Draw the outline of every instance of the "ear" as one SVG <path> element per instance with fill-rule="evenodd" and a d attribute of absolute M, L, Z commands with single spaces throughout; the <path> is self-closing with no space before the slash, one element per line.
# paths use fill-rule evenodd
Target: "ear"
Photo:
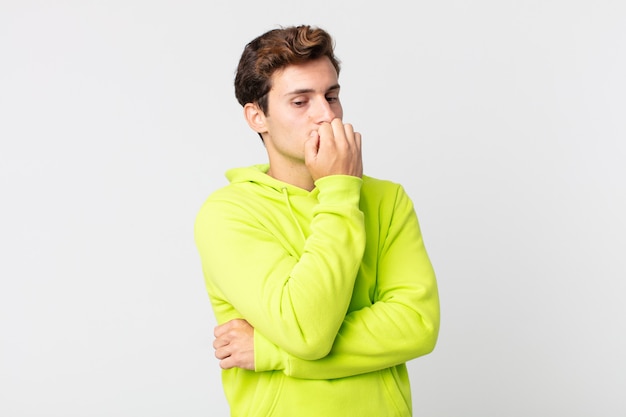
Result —
<path fill-rule="evenodd" d="M 260 134 L 267 133 L 266 120 L 263 111 L 259 108 L 257 104 L 253 103 L 246 103 L 243 109 L 244 111 L 244 116 L 249 126 L 255 131 Z"/>

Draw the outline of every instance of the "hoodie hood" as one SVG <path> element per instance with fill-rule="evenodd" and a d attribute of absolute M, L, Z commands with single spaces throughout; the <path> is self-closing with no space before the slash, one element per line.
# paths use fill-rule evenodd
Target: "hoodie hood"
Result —
<path fill-rule="evenodd" d="M 294 212 L 290 198 L 293 196 L 315 197 L 319 191 L 315 188 L 311 192 L 282 181 L 276 179 L 267 174 L 269 168 L 269 164 L 258 164 L 249 167 L 229 169 L 226 173 L 226 178 L 233 184 L 252 183 L 273 191 L 279 192 L 288 211 L 292 221 L 299 233 L 302 242 L 306 241 L 306 236 L 298 219 Z"/>
<path fill-rule="evenodd" d="M 313 196 L 317 195 L 318 191 L 317 187 L 310 191 L 301 188 L 285 182 L 276 179 L 267 174 L 270 165 L 266 163 L 264 164 L 258 164 L 247 167 L 229 169 L 226 173 L 226 177 L 231 184 L 244 183 L 250 182 L 258 184 L 275 190 L 281 193 L 286 193 L 292 196 Z"/>

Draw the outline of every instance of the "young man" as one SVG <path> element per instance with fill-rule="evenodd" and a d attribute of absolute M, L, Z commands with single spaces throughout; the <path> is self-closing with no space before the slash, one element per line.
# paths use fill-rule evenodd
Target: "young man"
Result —
<path fill-rule="evenodd" d="M 223 385 L 233 416 L 362 417 L 412 416 L 412 402 L 405 362 L 433 351 L 439 331 L 439 302 L 435 276 L 426 251 L 412 202 L 400 185 L 362 175 L 361 135 L 342 121 L 338 76 L 340 69 L 329 34 L 318 28 L 299 26 L 272 30 L 251 41 L 243 51 L 235 79 L 235 91 L 249 126 L 260 135 L 267 150 L 269 163 L 227 171 L 229 185 L 213 193 L 202 206 L 195 223 L 195 237 L 202 263 L 207 289 L 218 324 L 213 347 L 222 368 Z"/>

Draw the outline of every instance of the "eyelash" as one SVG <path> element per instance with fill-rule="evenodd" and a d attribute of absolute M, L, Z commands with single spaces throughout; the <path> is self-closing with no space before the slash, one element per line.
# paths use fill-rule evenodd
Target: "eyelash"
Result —
<path fill-rule="evenodd" d="M 337 102 L 339 100 L 338 96 L 326 96 L 326 100 L 331 103 Z M 309 100 L 298 100 L 293 102 L 293 104 L 296 106 L 301 106 L 307 102 Z"/>

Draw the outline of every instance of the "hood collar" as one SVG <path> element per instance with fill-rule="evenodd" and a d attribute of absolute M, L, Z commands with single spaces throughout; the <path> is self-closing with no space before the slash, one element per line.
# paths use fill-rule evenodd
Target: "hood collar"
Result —
<path fill-rule="evenodd" d="M 247 167 L 229 169 L 226 173 L 226 177 L 231 184 L 248 182 L 252 182 L 272 188 L 281 193 L 286 191 L 291 195 L 300 195 L 304 196 L 315 195 L 318 193 L 317 187 L 310 191 L 276 179 L 268 175 L 269 164 L 265 163 L 266 164 L 258 164 Z"/>

